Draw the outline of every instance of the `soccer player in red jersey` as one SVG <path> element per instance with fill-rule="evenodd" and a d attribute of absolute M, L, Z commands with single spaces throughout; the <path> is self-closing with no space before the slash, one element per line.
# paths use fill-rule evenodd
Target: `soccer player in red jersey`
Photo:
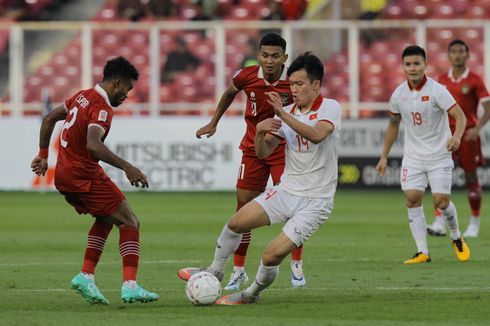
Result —
<path fill-rule="evenodd" d="M 464 41 L 457 39 L 451 42 L 448 47 L 448 57 L 451 64 L 451 68 L 448 73 L 444 74 L 439 77 L 439 82 L 447 87 L 449 91 L 463 110 L 467 119 L 467 123 L 465 133 L 462 139 L 460 147 L 454 154 L 454 158 L 459 164 L 465 172 L 466 185 L 468 190 L 468 199 L 472 214 L 469 225 L 463 235 L 468 238 L 478 236 L 480 223 L 480 212 L 482 195 L 477 175 L 477 166 L 484 166 L 484 158 L 482 154 L 479 133 L 490 118 L 490 96 L 481 78 L 476 74 L 470 71 L 466 64 L 469 57 L 469 47 Z M 434 223 L 427 228 L 429 234 L 444 236 L 446 232 L 445 224 L 442 218 L 436 216 Z M 485 110 L 483 115 L 479 120 L 477 114 L 479 102 Z M 454 120 L 450 118 L 450 126 L 452 131 L 454 131 Z"/>
<path fill-rule="evenodd" d="M 47 170 L 48 147 L 56 121 L 65 120 L 59 138 L 59 152 L 55 169 L 55 185 L 58 190 L 79 214 L 90 214 L 96 219 L 88 234 L 88 240 L 81 272 L 72 279 L 71 288 L 84 297 L 90 303 L 109 303 L 94 283 L 94 272 L 105 245 L 106 240 L 114 224 L 119 228 L 119 249 L 123 264 L 123 284 L 121 290 L 121 299 L 125 302 L 149 302 L 157 300 L 159 296 L 139 286 L 136 281 L 140 249 L 139 240 L 139 222 L 124 195 L 106 174 L 98 162 L 101 160 L 124 171 L 132 186 L 148 188 L 148 180 L 144 173 L 112 152 L 104 143 L 110 129 L 113 116 L 113 107 L 119 106 L 127 97 L 139 75 L 135 67 L 123 57 L 118 57 L 108 61 L 104 67 L 103 80 L 93 88 L 79 91 L 63 104 L 44 117 L 40 130 L 39 153 L 32 161 L 31 168 L 38 175 L 44 175 Z"/>
<path fill-rule="evenodd" d="M 215 134 L 220 119 L 232 103 L 237 94 L 241 91 L 245 92 L 247 96 L 245 119 L 247 127 L 246 132 L 241 142 L 242 158 L 241 165 L 238 173 L 237 188 L 237 206 L 236 211 L 259 195 L 265 190 L 270 175 L 274 184 L 278 184 L 284 170 L 285 158 L 285 143 L 280 144 L 273 153 L 265 159 L 257 158 L 254 146 L 254 141 L 257 123 L 268 118 L 274 117 L 274 109 L 268 102 L 267 92 L 278 92 L 285 107 L 293 102 L 289 82 L 286 75 L 285 63 L 288 57 L 286 53 L 286 42 L 279 34 L 271 33 L 265 35 L 261 40 L 257 57 L 259 64 L 241 69 L 235 73 L 232 82 L 221 97 L 214 115 L 211 121 L 195 133 L 199 139 L 205 134 L 209 138 Z M 224 288 L 228 290 L 238 290 L 241 284 L 249 281 L 244 269 L 245 259 L 252 233 L 246 231 L 243 235 L 240 244 L 234 255 L 234 268 L 229 282 Z M 291 273 L 291 280 L 293 287 L 301 287 L 305 285 L 302 264 L 302 245 L 292 251 Z"/>

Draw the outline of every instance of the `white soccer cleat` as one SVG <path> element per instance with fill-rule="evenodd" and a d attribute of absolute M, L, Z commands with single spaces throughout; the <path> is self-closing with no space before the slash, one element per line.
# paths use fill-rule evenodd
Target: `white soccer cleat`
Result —
<path fill-rule="evenodd" d="M 465 232 L 463 233 L 463 237 L 468 238 L 475 238 L 478 236 L 479 232 L 479 225 L 471 223 L 470 223 L 467 228 Z"/>
<path fill-rule="evenodd" d="M 248 277 L 244 269 L 242 268 L 234 268 L 229 281 L 227 285 L 223 288 L 226 290 L 239 290 L 242 284 L 246 284 L 248 281 Z"/>
<path fill-rule="evenodd" d="M 433 223 L 432 224 L 427 226 L 427 231 L 429 235 L 436 236 L 446 236 L 446 227 L 445 222 L 443 217 L 436 217 Z"/>
<path fill-rule="evenodd" d="M 302 261 L 292 261 L 291 264 L 291 283 L 294 288 L 304 287 L 306 284 L 305 275 L 304 277 Z"/>

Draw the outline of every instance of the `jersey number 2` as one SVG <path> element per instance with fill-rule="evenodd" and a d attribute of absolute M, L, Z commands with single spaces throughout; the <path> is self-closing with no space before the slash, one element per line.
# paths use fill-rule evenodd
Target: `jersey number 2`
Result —
<path fill-rule="evenodd" d="M 71 116 L 71 118 L 68 122 L 68 118 L 63 125 L 60 135 L 60 144 L 65 148 L 67 147 L 68 143 L 67 141 L 63 139 L 63 132 L 65 129 L 69 129 L 75 122 L 77 116 L 78 110 L 77 106 L 76 108 L 75 106 L 69 113 Z"/>

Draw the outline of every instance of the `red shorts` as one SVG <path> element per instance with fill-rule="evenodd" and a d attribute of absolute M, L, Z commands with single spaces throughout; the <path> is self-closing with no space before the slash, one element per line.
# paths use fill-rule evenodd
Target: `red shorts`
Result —
<path fill-rule="evenodd" d="M 453 160 L 459 163 L 459 166 L 466 172 L 475 172 L 478 166 L 483 166 L 485 163 L 481 148 L 481 141 L 479 137 L 476 141 L 465 141 L 463 135 L 459 149 L 453 153 Z"/>
<path fill-rule="evenodd" d="M 279 184 L 281 176 L 284 170 L 285 160 L 285 151 L 284 153 L 285 145 L 281 144 L 270 156 L 265 159 L 258 159 L 254 152 L 243 151 L 242 159 L 238 174 L 236 187 L 240 189 L 251 190 L 264 191 L 268 182 L 269 176 L 272 176 L 273 184 Z"/>
<path fill-rule="evenodd" d="M 109 177 L 106 176 L 105 178 L 92 181 L 91 183 L 89 192 L 60 192 L 65 196 L 65 200 L 71 205 L 72 205 L 79 214 L 90 214 L 95 217 L 102 216 L 111 216 L 117 210 L 121 203 L 125 198 L 124 194 L 120 190 Z"/>

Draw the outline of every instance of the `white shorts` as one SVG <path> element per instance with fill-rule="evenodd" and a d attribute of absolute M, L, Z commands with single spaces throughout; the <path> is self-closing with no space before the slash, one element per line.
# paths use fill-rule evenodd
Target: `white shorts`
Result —
<path fill-rule="evenodd" d="M 450 158 L 435 162 L 429 163 L 425 163 L 415 162 L 404 158 L 402 162 L 401 176 L 400 177 L 401 187 L 403 191 L 410 190 L 416 190 L 425 191 L 429 183 L 432 193 L 451 194 L 452 176 L 454 165 L 454 161 Z"/>
<path fill-rule="evenodd" d="M 267 190 L 254 200 L 263 207 L 269 218 L 272 225 L 281 222 L 286 222 L 282 230 L 291 241 L 298 247 L 304 243 L 321 225 L 326 220 L 327 220 L 333 209 L 333 198 L 318 198 L 304 197 L 293 195 L 283 190 L 280 185 Z"/>

